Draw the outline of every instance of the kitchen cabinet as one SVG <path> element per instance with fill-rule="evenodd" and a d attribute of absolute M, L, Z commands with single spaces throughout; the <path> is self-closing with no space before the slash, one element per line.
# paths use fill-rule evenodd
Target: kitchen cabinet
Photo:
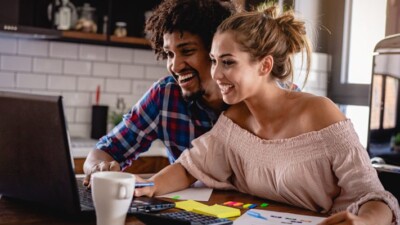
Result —
<path fill-rule="evenodd" d="M 150 11 L 159 4 L 162 0 L 149 0 L 145 1 L 125 0 L 68 0 L 77 8 L 82 7 L 85 3 L 89 3 L 91 7 L 95 8 L 94 15 L 94 19 L 97 29 L 97 33 L 88 33 L 76 31 L 72 28 L 68 30 L 57 30 L 48 18 L 48 6 L 55 0 L 0 0 L 0 26 L 2 31 L 1 35 L 24 33 L 28 38 L 31 33 L 31 37 L 36 37 L 41 34 L 46 30 L 51 33 L 48 37 L 58 40 L 67 41 L 99 44 L 106 45 L 145 48 L 150 48 L 149 42 L 145 38 L 144 30 L 145 18 L 145 13 Z M 116 37 L 114 34 L 117 22 L 126 22 L 127 37 Z"/>

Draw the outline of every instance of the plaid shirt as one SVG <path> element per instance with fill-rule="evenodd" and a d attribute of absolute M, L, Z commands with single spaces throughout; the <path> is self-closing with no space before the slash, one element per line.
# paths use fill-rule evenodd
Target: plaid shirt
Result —
<path fill-rule="evenodd" d="M 131 165 L 133 160 L 138 158 L 141 153 L 147 151 L 154 140 L 159 139 L 164 143 L 167 149 L 169 160 L 172 163 L 180 156 L 181 152 L 191 146 L 191 141 L 211 129 L 218 117 L 214 112 L 199 101 L 188 102 L 183 99 L 180 88 L 173 76 L 168 76 L 155 83 L 137 103 L 132 108 L 129 113 L 125 114 L 122 122 L 106 135 L 102 137 L 96 145 L 97 148 L 106 152 L 119 162 L 123 169 Z"/>

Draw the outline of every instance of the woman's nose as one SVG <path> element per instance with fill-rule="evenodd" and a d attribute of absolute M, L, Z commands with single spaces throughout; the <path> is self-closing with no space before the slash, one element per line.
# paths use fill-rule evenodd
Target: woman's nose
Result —
<path fill-rule="evenodd" d="M 219 69 L 217 65 L 213 65 L 211 68 L 211 73 L 212 79 L 216 80 L 221 78 L 222 76 L 222 74 Z"/>

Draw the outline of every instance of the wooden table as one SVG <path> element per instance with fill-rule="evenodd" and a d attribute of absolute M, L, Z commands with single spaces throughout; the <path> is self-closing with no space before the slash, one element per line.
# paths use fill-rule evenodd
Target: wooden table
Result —
<path fill-rule="evenodd" d="M 94 213 L 81 218 L 73 218 L 51 212 L 47 209 L 40 209 L 40 207 L 34 206 L 23 202 L 19 202 L 5 198 L 0 198 L 0 225 L 6 224 L 9 225 L 22 225 L 26 224 L 35 225 L 51 224 L 58 225 L 68 225 L 73 224 L 92 225 L 96 224 Z M 275 211 L 294 213 L 315 216 L 327 216 L 325 215 L 275 202 L 266 200 L 245 194 L 233 191 L 226 191 L 214 190 L 210 200 L 206 203 L 210 205 L 217 204 L 221 204 L 228 201 L 233 201 L 247 203 L 255 203 L 259 205 L 265 202 L 270 205 L 264 209 Z M 144 225 L 132 215 L 127 215 L 126 225 Z M 241 209 L 242 213 L 246 212 L 248 209 Z M 175 211 L 179 209 L 171 209 L 170 211 Z"/>

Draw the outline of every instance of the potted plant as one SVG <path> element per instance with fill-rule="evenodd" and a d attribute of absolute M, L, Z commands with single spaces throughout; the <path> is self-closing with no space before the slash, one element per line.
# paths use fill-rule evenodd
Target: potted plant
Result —
<path fill-rule="evenodd" d="M 392 139 L 392 147 L 393 151 L 400 152 L 400 132 L 396 134 Z"/>

